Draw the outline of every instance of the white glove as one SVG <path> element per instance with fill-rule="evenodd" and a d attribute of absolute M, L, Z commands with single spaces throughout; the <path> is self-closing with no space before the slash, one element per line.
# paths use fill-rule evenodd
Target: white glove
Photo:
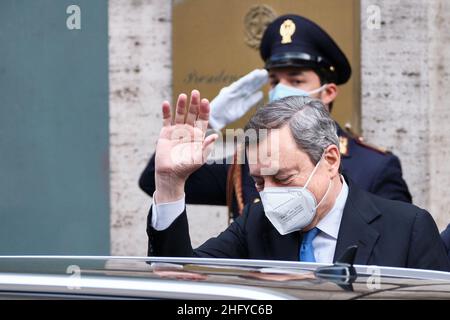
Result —
<path fill-rule="evenodd" d="M 257 103 L 263 98 L 262 86 L 268 82 L 268 72 L 264 69 L 256 69 L 241 78 L 227 87 L 222 88 L 217 96 L 211 101 L 210 106 L 211 109 L 209 123 L 212 128 L 216 130 L 220 130 L 229 124 L 239 119 Z"/>

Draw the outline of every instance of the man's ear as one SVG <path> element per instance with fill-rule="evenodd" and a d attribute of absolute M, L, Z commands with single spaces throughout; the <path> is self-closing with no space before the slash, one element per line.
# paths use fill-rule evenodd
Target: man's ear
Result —
<path fill-rule="evenodd" d="M 339 148 L 335 145 L 329 145 L 331 146 L 327 147 L 324 155 L 324 159 L 326 162 L 328 167 L 328 171 L 330 172 L 331 177 L 334 177 L 339 174 L 339 171 L 341 160 Z"/>
<path fill-rule="evenodd" d="M 338 90 L 337 85 L 333 83 L 328 83 L 330 84 L 326 84 L 326 88 L 321 92 L 321 101 L 326 105 L 328 105 L 333 102 L 336 98 L 338 94 Z"/>

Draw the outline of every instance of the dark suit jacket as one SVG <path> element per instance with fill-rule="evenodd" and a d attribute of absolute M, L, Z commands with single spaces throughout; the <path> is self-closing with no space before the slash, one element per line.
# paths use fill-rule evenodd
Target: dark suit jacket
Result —
<path fill-rule="evenodd" d="M 361 189 L 378 195 L 383 198 L 403 201 L 411 203 L 412 197 L 402 176 L 402 169 L 399 159 L 391 153 L 382 153 L 363 145 L 338 127 L 338 135 L 348 140 L 348 152 L 342 156 L 343 173 L 352 179 Z M 188 204 L 226 205 L 226 193 L 227 173 L 230 166 L 225 164 L 205 164 L 188 178 L 185 188 L 186 200 Z M 155 190 L 155 159 L 154 154 L 139 179 L 139 185 L 148 195 L 152 196 Z M 245 204 L 252 203 L 255 198 L 260 198 L 249 172 L 248 164 L 244 164 L 242 172 L 242 179 L 243 199 Z M 237 214 L 237 203 L 233 201 L 233 212 Z"/>
<path fill-rule="evenodd" d="M 443 270 L 450 270 L 450 263 L 435 223 L 430 214 L 424 210 L 403 202 L 387 200 L 363 191 L 349 180 L 349 193 L 344 210 L 338 237 L 334 260 L 340 257 L 347 247 L 357 244 L 359 248 L 355 260 L 355 264 L 361 264 Z M 148 218 L 147 234 L 149 238 L 148 255 L 153 256 L 163 256 L 202 257 L 283 260 L 299 261 L 300 232 L 292 233 L 284 236 L 280 235 L 265 216 L 262 204 L 258 203 L 247 205 L 242 216 L 238 217 L 228 228 L 217 237 L 209 240 L 194 251 L 191 245 L 186 212 L 182 213 L 165 231 L 157 231 L 151 227 L 151 209 Z"/>
<path fill-rule="evenodd" d="M 442 239 L 443 240 L 446 247 L 449 259 L 450 259 L 450 223 L 444 231 L 443 231 L 441 235 Z"/>

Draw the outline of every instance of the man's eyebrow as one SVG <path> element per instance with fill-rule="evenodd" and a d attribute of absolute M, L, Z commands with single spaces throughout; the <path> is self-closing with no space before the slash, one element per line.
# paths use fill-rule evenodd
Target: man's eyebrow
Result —
<path fill-rule="evenodd" d="M 283 175 L 291 175 L 295 173 L 294 170 L 295 169 L 289 168 L 285 169 L 280 169 L 276 174 L 272 175 L 269 175 L 275 177 Z M 264 177 L 264 175 L 250 174 L 250 175 L 254 180 L 255 178 L 257 179 L 259 178 L 260 179 Z"/>
<path fill-rule="evenodd" d="M 290 175 L 295 174 L 294 169 L 290 169 L 292 168 L 288 169 L 282 169 L 278 170 L 277 174 L 274 176 Z"/>

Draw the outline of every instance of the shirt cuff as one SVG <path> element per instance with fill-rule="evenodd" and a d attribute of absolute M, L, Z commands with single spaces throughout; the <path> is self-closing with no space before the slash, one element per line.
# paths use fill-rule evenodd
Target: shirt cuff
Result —
<path fill-rule="evenodd" d="M 153 228 L 158 231 L 162 231 L 166 229 L 182 214 L 185 209 L 185 194 L 183 194 L 183 197 L 179 200 L 173 202 L 156 204 L 155 200 L 154 193 L 152 203 L 152 218 L 151 223 Z"/>

